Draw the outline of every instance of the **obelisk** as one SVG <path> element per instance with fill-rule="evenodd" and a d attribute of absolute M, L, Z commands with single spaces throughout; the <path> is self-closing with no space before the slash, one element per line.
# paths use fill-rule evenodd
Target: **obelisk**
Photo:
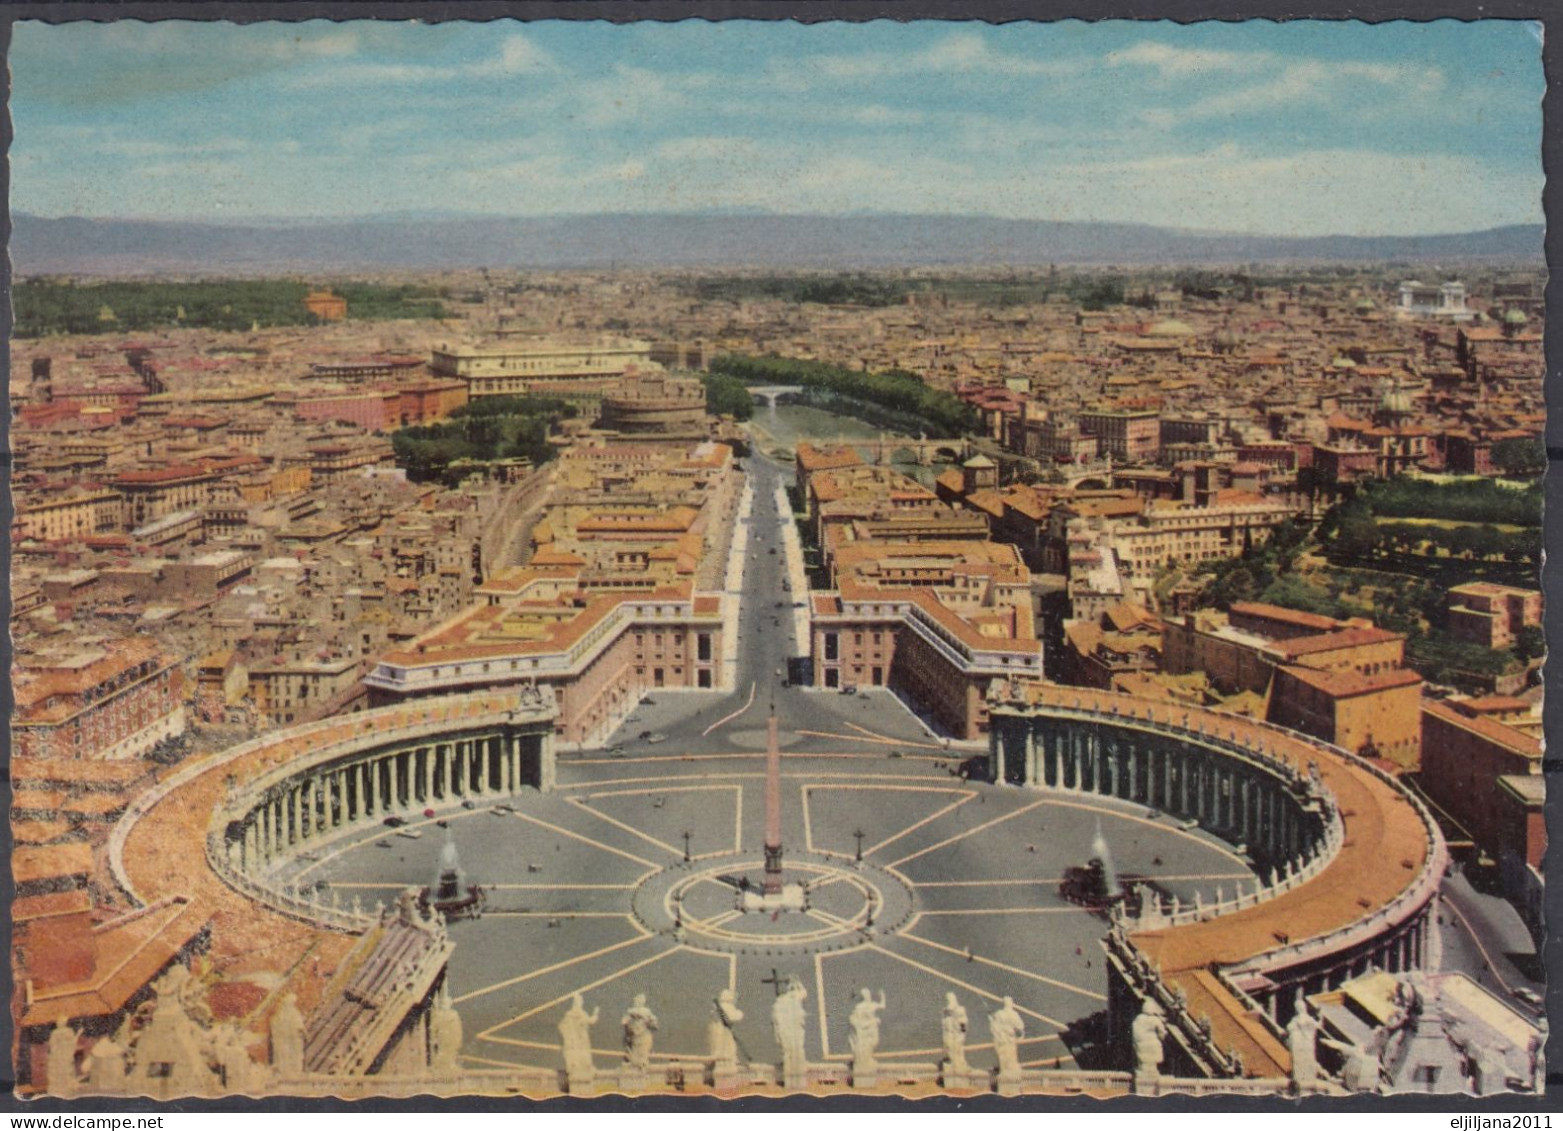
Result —
<path fill-rule="evenodd" d="M 780 787 L 780 757 L 777 719 L 773 711 L 767 721 L 766 808 L 766 823 L 763 892 L 765 896 L 780 895 L 783 889 Z"/>

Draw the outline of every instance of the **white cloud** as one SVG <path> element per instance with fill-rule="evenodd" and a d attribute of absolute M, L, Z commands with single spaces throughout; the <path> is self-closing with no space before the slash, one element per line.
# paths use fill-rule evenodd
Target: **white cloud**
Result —
<path fill-rule="evenodd" d="M 497 53 L 472 62 L 453 65 L 423 62 L 383 62 L 357 61 L 335 67 L 302 72 L 291 79 L 289 85 L 297 89 L 386 84 L 421 84 L 467 78 L 505 78 L 554 71 L 558 66 L 548 53 L 520 33 L 512 33 L 501 42 Z"/>
<path fill-rule="evenodd" d="M 1122 51 L 1108 53 L 1105 61 L 1114 67 L 1126 64 L 1153 67 L 1165 77 L 1183 77 L 1214 72 L 1253 72 L 1273 65 L 1277 56 L 1269 52 L 1243 52 L 1214 49 L 1189 49 L 1154 41 L 1142 41 Z"/>
<path fill-rule="evenodd" d="M 1299 106 L 1328 106 L 1340 99 L 1346 84 L 1355 81 L 1379 88 L 1374 97 L 1389 101 L 1410 100 L 1419 108 L 1446 83 L 1444 73 L 1436 67 L 1411 68 L 1386 64 L 1308 60 L 1285 65 L 1275 76 L 1263 82 L 1213 94 L 1181 107 L 1165 106 L 1146 108 L 1139 116 L 1148 123 L 1169 128 L 1181 122 L 1264 113 Z M 1359 97 L 1351 101 L 1353 108 L 1364 105 Z"/>
<path fill-rule="evenodd" d="M 836 80 L 863 81 L 891 77 L 931 73 L 1018 76 L 1064 76 L 1083 73 L 1091 64 L 1083 58 L 1028 56 L 995 50 L 979 32 L 956 31 L 934 44 L 919 51 L 896 54 L 879 52 L 807 55 L 773 62 L 769 73 L 795 89 L 807 87 L 807 74 L 812 71 Z"/>

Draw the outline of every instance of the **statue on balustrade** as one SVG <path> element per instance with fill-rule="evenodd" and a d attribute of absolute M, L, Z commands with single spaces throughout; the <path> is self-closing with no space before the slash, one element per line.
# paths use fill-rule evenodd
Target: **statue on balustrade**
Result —
<path fill-rule="evenodd" d="M 947 1076 L 963 1077 L 971 1072 L 966 1059 L 965 1045 L 969 1024 L 968 1013 L 953 992 L 948 992 L 942 1019 L 942 1033 L 945 1058 L 944 1071 Z"/>
<path fill-rule="evenodd" d="M 626 1063 L 629 1067 L 643 1071 L 649 1068 L 654 1035 L 659 1025 L 658 1019 L 653 1011 L 649 1008 L 645 994 L 636 994 L 630 1007 L 621 1019 Z"/>
<path fill-rule="evenodd" d="M 1012 997 L 1005 996 L 1000 1008 L 989 1016 L 989 1028 L 997 1059 L 1000 1078 L 1019 1078 L 1021 1071 L 1018 1056 L 1019 1041 L 1024 1035 L 1024 1022 L 1014 1005 Z"/>
<path fill-rule="evenodd" d="M 463 1028 L 460 1015 L 455 1009 L 447 988 L 442 987 L 430 1011 L 430 1070 L 436 1076 L 449 1079 L 459 1073 L 459 1054 L 463 1039 Z"/>
<path fill-rule="evenodd" d="M 573 997 L 571 1006 L 563 1016 L 558 1024 L 567 1079 L 572 1090 L 590 1084 L 595 1076 L 590 1039 L 590 1027 L 599 1020 L 600 1010 L 596 1008 L 589 1013 L 585 1010 L 582 994 L 576 993 Z"/>
<path fill-rule="evenodd" d="M 298 1008 L 296 995 L 288 992 L 281 1000 L 271 1019 L 270 1032 L 272 1066 L 278 1076 L 295 1077 L 303 1073 L 304 1019 Z"/>
<path fill-rule="evenodd" d="M 1134 1073 L 1136 1080 L 1154 1080 L 1159 1076 L 1164 1057 L 1163 1043 L 1168 1033 L 1164 1010 L 1154 998 L 1146 998 L 1141 1011 L 1132 1024 L 1131 1035 L 1134 1057 Z"/>
<path fill-rule="evenodd" d="M 876 1066 L 876 1053 L 880 1038 L 880 1026 L 879 1013 L 885 1008 L 886 1000 L 882 990 L 876 1002 L 871 991 L 865 987 L 860 991 L 860 997 L 849 1015 L 849 1043 L 854 1071 L 860 1073 L 871 1072 Z"/>
<path fill-rule="evenodd" d="M 724 988 L 713 1003 L 712 1015 L 708 1024 L 708 1038 L 714 1071 L 721 1073 L 730 1072 L 736 1069 L 738 1053 L 734 1027 L 745 1016 L 737 1006 L 735 992 L 730 988 Z"/>
<path fill-rule="evenodd" d="M 68 1097 L 74 1094 L 78 1083 L 76 1061 L 78 1035 L 75 1029 L 64 1023 L 56 1022 L 52 1029 L 48 1040 L 46 1068 L 47 1072 L 46 1085 L 50 1096 Z"/>
<path fill-rule="evenodd" d="M 803 1086 L 806 1074 L 805 1031 L 807 1015 L 804 1005 L 808 992 L 797 979 L 791 979 L 785 992 L 775 999 L 772 1009 L 773 1034 L 781 1050 L 784 1084 L 789 1087 Z"/>

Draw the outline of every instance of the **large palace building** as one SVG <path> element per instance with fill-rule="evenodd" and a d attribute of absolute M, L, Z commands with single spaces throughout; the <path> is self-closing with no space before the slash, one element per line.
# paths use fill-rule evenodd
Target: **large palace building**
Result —
<path fill-rule="evenodd" d="M 429 367 L 435 375 L 465 380 L 472 400 L 490 396 L 537 394 L 557 396 L 595 406 L 605 391 L 631 373 L 652 368 L 650 344 L 644 341 L 605 337 L 581 344 L 542 338 L 503 337 L 489 343 L 435 347 Z"/>

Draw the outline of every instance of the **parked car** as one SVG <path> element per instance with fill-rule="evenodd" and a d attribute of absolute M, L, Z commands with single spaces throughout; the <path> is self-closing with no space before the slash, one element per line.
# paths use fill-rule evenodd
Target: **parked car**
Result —
<path fill-rule="evenodd" d="M 394 828 L 398 828 L 407 824 L 406 818 L 393 814 L 384 819 L 383 824 L 388 827 Z"/>
<path fill-rule="evenodd" d="M 643 741 L 649 740 L 654 732 L 647 730 L 643 730 L 638 735 L 638 740 Z"/>
<path fill-rule="evenodd" d="M 841 693 L 845 695 L 855 695 L 858 691 L 856 684 L 843 684 L 841 688 Z"/>
<path fill-rule="evenodd" d="M 658 732 L 649 735 L 645 740 L 650 744 L 655 744 L 664 742 L 669 738 L 666 734 Z"/>

